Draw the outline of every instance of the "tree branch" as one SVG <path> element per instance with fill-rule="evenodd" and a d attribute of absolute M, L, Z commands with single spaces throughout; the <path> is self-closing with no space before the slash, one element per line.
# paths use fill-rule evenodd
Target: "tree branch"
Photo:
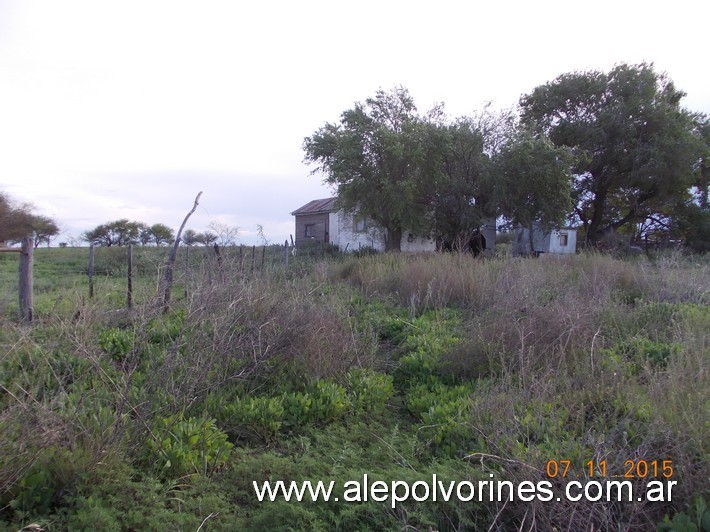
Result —
<path fill-rule="evenodd" d="M 190 217 L 195 211 L 199 203 L 202 191 L 200 191 L 195 198 L 193 206 L 184 219 L 176 235 L 174 244 L 171 250 L 167 261 L 164 279 L 163 302 L 163 313 L 169 312 L 171 294 L 171 290 L 173 282 L 173 267 L 176 257 L 177 251 L 181 238 L 182 233 L 187 222 Z"/>

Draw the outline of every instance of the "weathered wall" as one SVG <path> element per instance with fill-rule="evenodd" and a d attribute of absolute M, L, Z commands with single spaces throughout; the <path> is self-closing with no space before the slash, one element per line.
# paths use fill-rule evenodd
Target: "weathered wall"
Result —
<path fill-rule="evenodd" d="M 320 213 L 316 214 L 308 214 L 295 216 L 295 236 L 296 244 L 315 241 L 322 242 L 328 242 L 331 237 L 329 225 L 329 215 L 326 213 Z M 313 237 L 306 237 L 306 226 L 313 224 Z"/>

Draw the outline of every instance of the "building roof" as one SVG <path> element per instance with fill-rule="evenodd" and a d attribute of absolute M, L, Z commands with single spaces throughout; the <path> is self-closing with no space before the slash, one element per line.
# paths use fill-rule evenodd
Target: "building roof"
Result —
<path fill-rule="evenodd" d="M 329 198 L 313 200 L 292 212 L 291 215 L 315 214 L 332 212 L 336 210 L 335 205 L 337 198 L 332 197 Z"/>

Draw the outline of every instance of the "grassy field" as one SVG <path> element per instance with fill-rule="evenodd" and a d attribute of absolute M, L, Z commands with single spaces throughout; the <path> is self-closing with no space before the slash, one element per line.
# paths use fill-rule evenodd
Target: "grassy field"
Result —
<path fill-rule="evenodd" d="M 127 311 L 125 249 L 97 249 L 95 298 L 88 299 L 87 249 L 42 249 L 35 256 L 35 321 L 30 327 L 17 322 L 17 257 L 0 254 L 0 527 L 15 530 L 32 525 L 45 530 L 606 530 L 700 529 L 710 516 L 703 504 L 709 500 L 710 398 L 709 394 L 710 266 L 707 259 L 672 255 L 630 262 L 593 254 L 531 260 L 505 258 L 482 260 L 451 254 L 306 257 L 291 257 L 286 267 L 282 248 L 251 255 L 251 249 L 229 249 L 219 263 L 202 249 L 178 257 L 172 309 L 164 315 L 157 294 L 167 250 L 151 248 L 134 250 L 134 309 Z M 348 481 L 362 481 L 365 475 L 372 482 L 432 483 L 432 476 L 479 489 L 489 481 L 548 483 L 555 497 L 504 501 L 462 497 L 346 502 Z M 334 481 L 336 500 L 258 502 L 253 481 Z M 573 481 L 627 480 L 635 490 L 633 500 L 587 502 L 555 499 Z M 675 481 L 671 500 L 647 500 L 643 495 L 650 481 Z"/>

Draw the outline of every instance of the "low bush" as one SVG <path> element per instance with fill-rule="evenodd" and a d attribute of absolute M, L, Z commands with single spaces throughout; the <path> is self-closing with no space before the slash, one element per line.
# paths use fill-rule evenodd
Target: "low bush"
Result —
<path fill-rule="evenodd" d="M 214 419 L 196 418 L 184 419 L 182 415 L 181 416 L 159 417 L 153 430 L 153 437 L 148 440 L 148 448 L 151 453 L 150 461 L 158 466 L 158 472 L 172 478 L 177 478 L 190 474 L 196 474 L 209 475 L 223 466 L 229 457 L 233 446 L 227 439 L 227 435 L 217 427 Z"/>

